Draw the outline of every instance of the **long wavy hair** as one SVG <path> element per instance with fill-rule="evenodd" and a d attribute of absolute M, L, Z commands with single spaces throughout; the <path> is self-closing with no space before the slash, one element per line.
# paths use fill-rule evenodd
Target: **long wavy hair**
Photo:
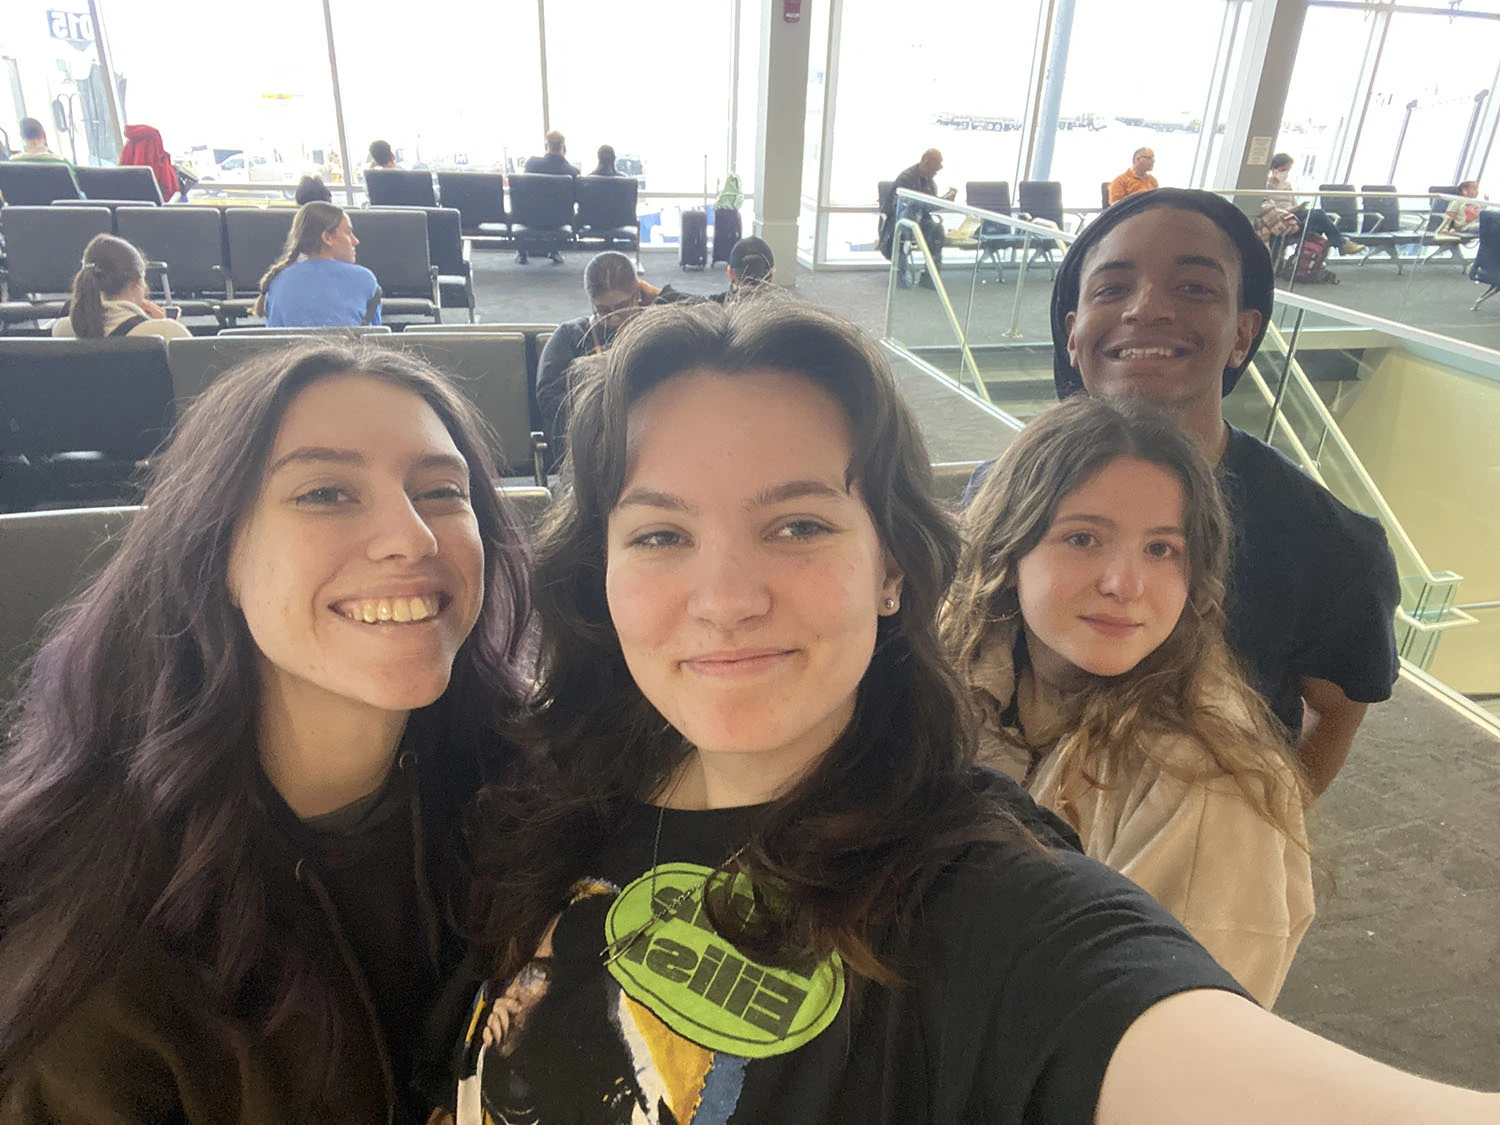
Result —
<path fill-rule="evenodd" d="M 1189 596 L 1168 638 L 1131 670 L 1115 677 L 1092 677 L 1063 704 L 1064 746 L 1082 751 L 1067 755 L 1075 766 L 1060 788 L 1080 779 L 1095 787 L 1134 773 L 1147 760 L 1188 781 L 1224 773 L 1232 777 L 1259 813 L 1305 847 L 1299 812 L 1306 800 L 1305 784 L 1265 703 L 1246 683 L 1224 639 L 1225 578 L 1230 554 L 1230 524 L 1213 472 L 1192 438 L 1172 420 L 1143 402 L 1075 396 L 1032 420 L 1000 458 L 963 516 L 965 539 L 958 575 L 941 616 L 942 638 L 959 675 L 972 684 L 980 661 L 1001 636 L 1012 644 L 1018 629 L 1004 624 L 1017 613 L 1017 566 L 1045 537 L 1063 500 L 1118 457 L 1139 458 L 1163 469 L 1183 487 Z M 1195 763 L 1162 752 L 1167 737 L 1184 738 L 1199 752 Z M 1029 750 L 1016 732 L 999 731 L 1001 737 Z"/>
<path fill-rule="evenodd" d="M 874 655 L 861 683 L 852 721 L 808 775 L 762 810 L 732 869 L 749 876 L 760 904 L 754 930 L 708 898 L 716 928 L 753 958 L 782 963 L 836 949 L 861 976 L 892 983 L 897 977 L 876 951 L 880 933 L 914 903 L 916 891 L 961 844 L 977 839 L 1031 839 L 1016 823 L 980 792 L 968 770 L 976 747 L 960 684 L 942 655 L 935 616 L 959 558 L 956 528 L 934 498 L 928 452 L 883 356 L 855 326 L 805 304 L 748 302 L 728 309 L 712 304 L 657 306 L 644 311 L 592 365 L 578 390 L 564 474 L 571 486 L 555 504 L 539 542 L 533 582 L 541 631 L 538 699 L 526 767 L 512 785 L 483 791 L 467 822 L 473 870 L 470 929 L 503 977 L 529 957 L 551 917 L 566 904 L 568 889 L 637 801 L 649 800 L 691 750 L 630 677 L 605 597 L 606 527 L 627 478 L 627 427 L 632 407 L 653 389 L 690 370 L 710 370 L 727 378 L 767 370 L 793 374 L 829 392 L 848 418 L 853 448 L 846 480 L 860 491 L 882 543 L 904 575 L 900 612 L 879 619 Z"/>
<path fill-rule="evenodd" d="M 91 239 L 85 248 L 80 268 L 72 282 L 69 316 L 75 335 L 80 338 L 100 338 L 104 336 L 105 319 L 102 301 L 116 298 L 129 286 L 145 277 L 145 262 L 138 250 L 126 240 L 107 234 L 100 234 Z"/>
<path fill-rule="evenodd" d="M 258 297 L 253 310 L 255 316 L 264 316 L 266 296 L 273 281 L 280 273 L 303 258 L 318 256 L 324 249 L 323 236 L 334 232 L 346 216 L 346 211 L 331 202 L 314 199 L 301 204 L 281 254 L 261 278 Z"/>
<path fill-rule="evenodd" d="M 495 489 L 493 436 L 473 407 L 435 370 L 400 352 L 324 342 L 263 355 L 222 376 L 189 410 L 118 550 L 96 581 L 58 617 L 10 714 L 0 772 L 0 1070 L 27 1053 L 141 936 L 179 955 L 224 1007 L 268 1029 L 294 1013 L 311 1017 L 325 1047 L 341 1036 L 323 969 L 297 944 L 293 905 L 267 890 L 273 858 L 263 845 L 269 818 L 255 740 L 260 696 L 255 645 L 226 588 L 233 529 L 253 505 L 283 415 L 299 393 L 322 378 L 355 372 L 411 391 L 435 411 L 470 467 L 472 500 L 484 546 L 484 598 L 476 625 L 457 653 L 448 690 L 410 720 L 433 735 L 428 753 L 441 755 L 443 774 L 476 773 L 486 749 L 497 750 L 526 693 L 522 656 L 530 642 L 527 561 L 514 517 Z M 246 1009 L 251 971 L 272 993 Z"/>

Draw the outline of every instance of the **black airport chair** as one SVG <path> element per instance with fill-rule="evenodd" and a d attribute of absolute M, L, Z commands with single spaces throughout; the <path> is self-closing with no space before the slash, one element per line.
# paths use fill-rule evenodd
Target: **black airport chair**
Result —
<path fill-rule="evenodd" d="M 1478 309 L 1480 305 L 1500 291 L 1500 211 L 1487 209 L 1479 217 L 1479 245 L 1474 261 L 1469 270 L 1469 276 L 1472 280 L 1487 285 L 1487 290 L 1471 305 L 1471 311 Z"/>
<path fill-rule="evenodd" d="M 83 198 L 83 194 L 71 168 L 65 164 L 49 162 L 12 159 L 8 161 L 0 161 L 0 196 L 7 206 L 46 206 L 58 200 Z"/>
<path fill-rule="evenodd" d="M 1402 246 L 1418 245 L 1424 240 L 1421 232 L 1412 228 L 1403 229 L 1398 200 L 1393 196 L 1397 189 L 1394 185 L 1367 185 L 1360 186 L 1362 218 L 1360 231 L 1356 238 L 1370 249 L 1361 259 L 1361 264 L 1376 250 L 1384 250 L 1396 264 L 1398 275 L 1402 274 L 1403 264 L 1399 251 Z"/>
<path fill-rule="evenodd" d="M 432 265 L 438 269 L 441 308 L 463 308 L 467 310 L 469 323 L 474 323 L 476 316 L 476 295 L 471 264 L 465 254 L 461 215 L 456 209 L 447 207 L 426 208 L 429 250 Z"/>
<path fill-rule="evenodd" d="M 90 199 L 125 201 L 162 205 L 163 201 L 157 181 L 149 168 L 137 166 L 111 167 L 92 167 L 80 166 L 75 170 L 78 186 L 83 195 Z"/>
<path fill-rule="evenodd" d="M 638 183 L 631 177 L 582 176 L 576 180 L 577 210 L 575 228 L 578 238 L 600 239 L 607 245 L 623 244 L 631 248 L 639 247 L 639 221 L 637 211 Z"/>
<path fill-rule="evenodd" d="M 427 171 L 371 168 L 365 174 L 367 195 L 371 206 L 403 206 L 432 207 L 437 205 L 431 173 Z"/>
<path fill-rule="evenodd" d="M 181 305 L 184 316 L 214 315 L 217 307 L 228 295 L 223 259 L 223 215 L 217 207 L 175 205 L 170 207 L 123 206 L 115 211 L 116 234 L 137 247 L 148 260 L 161 266 L 160 278 L 161 296 L 165 301 Z"/>
<path fill-rule="evenodd" d="M 431 264 L 426 217 L 422 210 L 413 208 L 375 209 L 352 212 L 351 223 L 359 243 L 356 261 L 374 273 L 381 289 L 381 318 L 383 323 L 394 316 L 423 316 L 441 322 L 441 308 L 437 269 Z"/>
<path fill-rule="evenodd" d="M 0 457 L 8 466 L 0 490 L 0 505 L 10 510 L 138 501 L 141 469 L 169 435 L 175 416 L 165 340 L 150 337 L 89 340 L 13 339 L 0 341 Z M 17 457 L 24 458 L 25 470 L 16 470 Z"/>
<path fill-rule="evenodd" d="M 510 226 L 517 248 L 523 260 L 532 252 L 547 253 L 559 251 L 573 239 L 575 215 L 575 176 L 539 174 L 515 174 L 509 178 L 510 196 Z"/>
<path fill-rule="evenodd" d="M 20 686 L 17 675 L 43 637 L 42 621 L 77 596 L 108 562 L 139 508 L 131 507 L 83 508 L 0 515 L 0 708 L 10 701 Z"/>
<path fill-rule="evenodd" d="M 996 280 L 1003 282 L 1003 261 L 1000 254 L 1007 253 L 1012 259 L 1016 251 L 1023 249 L 1026 244 L 1026 234 L 995 220 L 982 220 L 977 237 L 981 262 L 991 261 L 996 269 Z M 1013 215 L 1009 182 L 1003 181 L 970 181 L 965 184 L 965 201 L 968 206 L 1006 216 Z"/>
<path fill-rule="evenodd" d="M 230 298 L 220 304 L 220 319 L 232 324 L 239 317 L 249 315 L 258 297 L 260 280 L 281 254 L 290 234 L 296 211 L 290 208 L 247 208 L 225 208 L 223 215 L 229 266 Z"/>
<path fill-rule="evenodd" d="M 1064 215 L 1062 197 L 1062 184 L 1057 181 L 1021 181 L 1018 185 L 1016 210 L 1024 217 L 1052 222 L 1061 230 L 1064 226 Z M 1053 259 L 1054 252 L 1064 249 L 1061 242 L 1034 236 L 1031 243 L 1031 256 L 1027 263 L 1027 267 L 1044 256 L 1055 280 L 1056 265 Z"/>
<path fill-rule="evenodd" d="M 8 206 L 0 210 L 0 235 L 6 247 L 6 268 L 1 278 L 4 296 L 0 298 L 0 325 L 59 315 L 80 265 L 84 248 L 95 235 L 112 232 L 111 212 L 103 207 Z"/>
<path fill-rule="evenodd" d="M 509 238 L 509 221 L 504 200 L 504 175 L 497 173 L 465 172 L 438 172 L 439 201 L 442 207 L 459 211 L 462 230 L 466 238 L 487 238 L 501 240 Z"/>

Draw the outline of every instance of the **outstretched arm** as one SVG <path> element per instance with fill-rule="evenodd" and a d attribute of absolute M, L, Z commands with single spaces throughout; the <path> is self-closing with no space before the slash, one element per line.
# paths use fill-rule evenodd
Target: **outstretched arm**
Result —
<path fill-rule="evenodd" d="M 1298 755 L 1314 794 L 1320 796 L 1330 785 L 1346 760 L 1355 735 L 1364 717 L 1368 705 L 1350 700 L 1336 683 L 1313 677 L 1304 677 L 1301 684 L 1301 693 L 1308 709 L 1298 750 Z"/>
<path fill-rule="evenodd" d="M 1397 1071 L 1303 1030 L 1229 992 L 1197 990 L 1177 994 L 1152 1006 L 1131 1025 L 1113 1052 L 1098 1099 L 1095 1125 L 1273 1125 L 1493 1125 L 1500 1120 L 1500 1095 L 1463 1090 Z"/>

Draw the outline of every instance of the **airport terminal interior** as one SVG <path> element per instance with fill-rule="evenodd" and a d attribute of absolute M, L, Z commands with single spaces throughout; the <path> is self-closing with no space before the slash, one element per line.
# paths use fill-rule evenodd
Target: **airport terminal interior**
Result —
<path fill-rule="evenodd" d="M 590 312 L 582 268 L 610 239 L 591 239 L 581 193 L 566 220 L 521 228 L 514 180 L 555 129 L 585 180 L 607 144 L 635 201 L 622 242 L 645 282 L 702 297 L 727 289 L 729 247 L 738 232 L 767 241 L 785 297 L 839 312 L 881 342 L 951 491 L 1054 400 L 1049 309 L 1057 267 L 1069 242 L 1108 206 L 1108 185 L 1146 153 L 1160 185 L 1212 189 L 1261 218 L 1274 156 L 1293 159 L 1281 202 L 1330 219 L 1336 237 L 1311 264 L 1297 239 L 1268 238 L 1279 264 L 1276 309 L 1263 347 L 1224 407 L 1227 420 L 1273 445 L 1352 507 L 1382 522 L 1403 587 L 1395 630 L 1404 668 L 1391 700 L 1371 707 L 1341 775 L 1309 815 L 1319 884 L 1318 914 L 1275 1010 L 1296 1023 L 1393 1064 L 1445 1081 L 1493 1089 L 1500 1070 L 1500 480 L 1500 300 L 1482 263 L 1500 256 L 1500 50 L 1500 0 L 946 0 L 914 19 L 899 0 L 444 1 L 418 16 L 394 0 L 267 0 L 236 16 L 232 41 L 139 0 L 92 0 L 64 13 L 32 0 L 9 0 L 0 16 L 0 146 L 20 155 L 19 119 L 39 118 L 51 150 L 79 169 L 71 198 L 27 198 L 0 160 L 0 230 L 7 256 L 0 357 L 49 332 L 66 285 L 26 279 L 70 277 L 88 236 L 126 228 L 142 205 L 83 187 L 88 171 L 115 167 L 127 126 L 154 125 L 189 191 L 158 209 L 194 208 L 214 229 L 208 282 L 156 288 L 198 338 L 259 325 L 243 300 L 289 230 L 299 180 L 321 177 L 376 261 L 386 204 L 454 211 L 454 259 L 439 263 L 437 218 L 414 220 L 419 246 L 412 314 L 385 316 L 394 337 L 525 337 L 513 353 L 534 372 L 539 333 Z M 940 152 L 936 200 L 890 186 L 929 150 Z M 234 223 L 263 232 L 254 269 L 234 263 Z M 366 147 L 387 140 L 403 180 L 369 174 Z M 488 186 L 496 211 L 457 201 L 460 186 Z M 883 195 L 894 233 L 888 257 L 878 245 Z M 0 555 L 19 542 L 0 526 Z"/>

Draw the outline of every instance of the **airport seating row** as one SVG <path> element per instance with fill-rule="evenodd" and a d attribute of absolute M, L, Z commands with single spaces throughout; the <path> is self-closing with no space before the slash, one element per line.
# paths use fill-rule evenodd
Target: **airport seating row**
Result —
<path fill-rule="evenodd" d="M 1318 206 L 1326 213 L 1337 218 L 1340 233 L 1365 245 L 1368 249 L 1360 258 L 1361 264 L 1375 254 L 1383 252 L 1396 264 L 1398 275 L 1402 272 L 1402 247 L 1433 246 L 1433 236 L 1441 225 L 1449 202 L 1444 196 L 1460 195 L 1458 185 L 1433 185 L 1427 190 L 1432 194 L 1427 214 L 1402 213 L 1394 184 L 1366 184 L 1359 187 L 1359 199 L 1320 193 L 1355 193 L 1354 184 L 1319 184 Z M 1477 239 L 1477 232 L 1461 235 L 1439 250 L 1462 262 L 1461 244 Z"/>
<path fill-rule="evenodd" d="M 546 253 L 583 240 L 634 249 L 639 247 L 638 186 L 633 178 L 516 173 L 446 172 L 433 173 L 395 169 L 372 169 L 366 172 L 366 189 L 372 206 L 442 206 L 459 210 L 465 237 L 489 245 L 511 245 L 526 253 Z"/>
<path fill-rule="evenodd" d="M 60 163 L 12 160 L 0 162 L 0 198 L 8 205 L 47 205 L 57 201 L 86 199 L 134 202 L 160 206 L 163 202 L 159 187 L 151 170 L 145 167 L 73 167 Z"/>
<path fill-rule="evenodd" d="M 48 206 L 8 206 L 0 210 L 0 231 L 6 251 L 0 298 L 0 325 L 59 316 L 86 244 L 98 233 L 114 233 L 135 245 L 152 264 L 150 279 L 157 299 L 182 306 L 184 315 L 213 315 L 225 326 L 251 315 L 261 277 L 282 252 L 296 214 L 289 208 L 169 206 L 171 207 L 60 205 Z M 476 312 L 472 270 L 464 252 L 457 211 L 440 208 L 376 208 L 350 212 L 359 242 L 358 261 L 373 271 L 382 289 L 382 319 L 417 316 L 440 322 L 442 307 L 466 307 L 471 323 Z"/>
<path fill-rule="evenodd" d="M 0 338 L 0 511 L 139 502 L 144 470 L 169 437 L 178 415 L 221 374 L 251 357 L 325 334 L 257 332 L 165 340 L 151 337 L 68 340 L 45 338 Z M 401 350 L 422 358 L 446 374 L 475 402 L 499 439 L 497 470 L 502 476 L 528 475 L 539 486 L 546 484 L 546 444 L 534 423 L 534 363 L 553 326 L 531 325 L 516 331 L 375 333 L 362 337 L 374 346 Z"/>

